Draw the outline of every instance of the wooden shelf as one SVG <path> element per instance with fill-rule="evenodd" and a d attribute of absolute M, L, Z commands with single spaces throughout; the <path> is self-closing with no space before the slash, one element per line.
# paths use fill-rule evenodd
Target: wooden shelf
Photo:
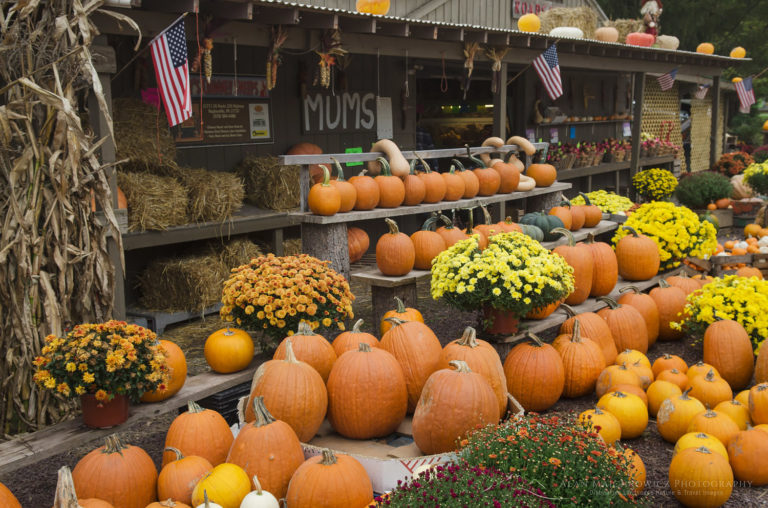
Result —
<path fill-rule="evenodd" d="M 594 175 L 630 169 L 630 161 L 621 161 L 623 162 L 606 163 L 595 166 L 589 166 L 569 169 L 558 171 L 558 181 L 565 181 L 569 180 Z"/>
<path fill-rule="evenodd" d="M 634 120 L 627 118 L 622 119 L 604 120 L 582 121 L 569 122 L 547 123 L 541 123 L 536 125 L 536 128 L 558 127 L 562 126 L 583 125 L 602 124 L 609 123 L 616 123 L 631 122 Z"/>
<path fill-rule="evenodd" d="M 616 230 L 619 225 L 615 222 L 606 220 L 602 220 L 598 225 L 592 228 L 584 228 L 572 233 L 575 241 L 580 242 L 587 239 L 590 233 L 594 236 Z M 560 245 L 564 245 L 567 243 L 567 239 L 563 236 L 557 240 L 546 242 L 541 242 L 541 245 L 550 250 Z"/>
<path fill-rule="evenodd" d="M 675 157 L 671 155 L 667 155 L 669 156 L 665 156 L 646 158 L 640 158 L 640 166 L 644 167 L 646 166 L 650 166 L 669 163 L 674 161 Z"/>

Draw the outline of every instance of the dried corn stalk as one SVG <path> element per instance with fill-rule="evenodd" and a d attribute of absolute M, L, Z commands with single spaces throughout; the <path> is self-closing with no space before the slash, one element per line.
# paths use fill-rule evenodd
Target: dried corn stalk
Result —
<path fill-rule="evenodd" d="M 6 83 L 0 90 L 0 205 L 2 224 L 0 231 L 0 357 L 0 433 L 5 435 L 36 429 L 65 418 L 72 404 L 37 388 L 33 380 L 35 356 L 39 354 L 46 334 L 62 334 L 65 328 L 81 322 L 103 321 L 111 317 L 114 288 L 114 269 L 107 251 L 107 236 L 112 233 L 122 253 L 122 245 L 104 167 L 95 154 L 104 140 L 97 140 L 83 123 L 84 97 L 93 94 L 112 131 L 105 100 L 89 49 L 97 32 L 89 17 L 101 6 L 102 0 L 0 0 L 0 83 Z M 105 226 L 95 219 L 90 204 L 92 194 L 106 216 Z M 136 28 L 135 23 L 116 13 L 105 13 L 119 18 Z"/>

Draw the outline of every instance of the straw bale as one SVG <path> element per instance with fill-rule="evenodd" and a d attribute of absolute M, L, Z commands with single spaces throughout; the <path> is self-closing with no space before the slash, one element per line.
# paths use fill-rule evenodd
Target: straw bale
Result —
<path fill-rule="evenodd" d="M 118 171 L 118 184 L 125 194 L 129 205 L 128 213 L 129 225 L 129 231 L 162 230 L 170 227 L 189 223 L 187 212 L 189 197 L 187 190 L 174 178 L 155 175 L 147 172 L 134 173 Z"/>
<path fill-rule="evenodd" d="M 136 98 L 120 98 L 113 100 L 113 117 L 117 160 L 129 159 L 121 168 L 127 171 L 146 171 L 167 176 L 168 169 L 176 166 L 176 150 L 174 140 L 167 123 L 166 114 Z"/>
<path fill-rule="evenodd" d="M 241 178 L 237 175 L 229 172 L 215 171 L 208 171 L 204 169 L 194 169 L 182 168 L 176 173 L 180 182 L 189 190 L 189 203 L 188 207 L 189 217 L 194 221 L 204 222 L 209 221 L 223 221 L 229 218 L 242 207 L 245 190 Z"/>
<path fill-rule="evenodd" d="M 246 194 L 246 199 L 251 203 L 261 208 L 282 211 L 298 208 L 300 204 L 300 194 L 299 181 L 300 169 L 299 165 L 284 166 L 279 164 L 277 158 L 272 156 L 249 156 L 241 162 L 237 169 L 237 173 L 245 180 Z"/>
<path fill-rule="evenodd" d="M 588 7 L 583 6 L 572 8 L 556 8 L 545 11 L 540 14 L 541 26 L 539 32 L 548 34 L 553 28 L 566 26 L 578 28 L 582 30 L 586 38 L 591 38 L 597 26 L 598 19 L 597 14 L 594 10 Z"/>
<path fill-rule="evenodd" d="M 228 275 L 228 270 L 217 253 L 211 253 L 179 257 L 153 260 L 138 278 L 138 285 L 141 295 L 139 300 L 144 309 L 168 312 L 191 311 L 201 311 L 221 301 L 222 285 Z"/>
<path fill-rule="evenodd" d="M 242 237 L 233 240 L 220 247 L 214 247 L 215 250 L 218 250 L 218 256 L 227 269 L 231 269 L 249 263 L 254 258 L 262 256 L 264 252 L 260 246 L 246 237 Z"/>
<path fill-rule="evenodd" d="M 642 19 L 619 19 L 615 20 L 607 20 L 603 22 L 603 26 L 616 28 L 619 33 L 618 42 L 625 43 L 627 34 L 635 32 L 639 32 L 644 30 L 644 24 Z"/>
<path fill-rule="evenodd" d="M 283 247 L 284 255 L 297 255 L 302 253 L 302 244 L 300 238 L 293 238 L 291 239 L 287 239 L 283 241 Z"/>

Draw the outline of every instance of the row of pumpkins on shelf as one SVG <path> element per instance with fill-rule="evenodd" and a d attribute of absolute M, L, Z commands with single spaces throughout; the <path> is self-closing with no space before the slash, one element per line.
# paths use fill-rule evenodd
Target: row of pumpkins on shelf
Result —
<path fill-rule="evenodd" d="M 526 171 L 523 163 L 511 151 L 507 160 L 493 159 L 487 154 L 481 154 L 480 158 L 474 157 L 467 149 L 472 168 L 466 168 L 458 159 L 453 159 L 451 170 L 445 173 L 431 171 L 429 165 L 420 158 L 408 162 L 394 143 L 387 139 L 376 142 L 372 148 L 372 152 L 384 152 L 387 156 L 368 163 L 367 169 L 346 181 L 341 166 L 337 160 L 333 159 L 337 174 L 336 179 L 331 179 L 330 169 L 325 165 L 319 165 L 322 179 L 311 187 L 306 201 L 311 212 L 317 215 L 330 216 L 342 212 L 371 210 L 375 208 L 394 208 L 402 205 L 413 206 L 423 203 L 434 203 L 522 191 L 529 191 L 536 187 L 549 187 L 555 182 L 557 175 L 556 168 L 548 164 L 531 164 Z M 533 155 L 537 150 L 527 139 L 514 135 L 506 143 L 520 146 L 528 155 Z M 502 147 L 504 143 L 501 138 L 488 138 L 482 146 Z M 414 168 L 419 161 L 425 171 L 417 173 Z"/>

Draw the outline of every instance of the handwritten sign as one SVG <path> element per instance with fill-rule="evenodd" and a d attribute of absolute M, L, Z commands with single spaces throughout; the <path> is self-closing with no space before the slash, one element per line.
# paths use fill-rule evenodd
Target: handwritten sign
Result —
<path fill-rule="evenodd" d="M 304 98 L 302 106 L 302 128 L 304 133 L 351 132 L 370 131 L 374 130 L 376 122 L 376 99 L 374 93 L 346 92 L 341 94 L 333 95 L 322 93 L 309 94 Z"/>

